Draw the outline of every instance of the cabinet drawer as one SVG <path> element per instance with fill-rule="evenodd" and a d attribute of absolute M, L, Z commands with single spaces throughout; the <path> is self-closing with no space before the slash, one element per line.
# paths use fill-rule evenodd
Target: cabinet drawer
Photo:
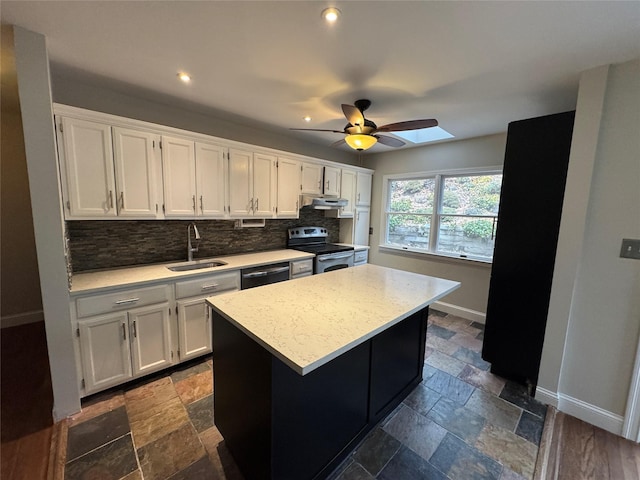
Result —
<path fill-rule="evenodd" d="M 354 254 L 354 264 L 361 263 L 367 263 L 368 259 L 368 250 L 359 250 L 361 251 L 356 251 Z"/>
<path fill-rule="evenodd" d="M 211 295 L 222 292 L 240 289 L 240 271 L 233 271 L 199 278 L 192 280 L 176 282 L 176 299 L 183 298 L 206 295 Z"/>
<path fill-rule="evenodd" d="M 170 289 L 168 285 L 158 285 L 158 286 L 127 290 L 123 290 L 106 294 L 81 297 L 76 300 L 77 316 L 79 318 L 128 309 L 141 306 L 165 302 L 170 299 Z"/>
<path fill-rule="evenodd" d="M 301 276 L 306 273 L 313 273 L 313 259 L 304 259 L 306 260 L 292 261 L 291 266 L 290 274 L 292 278 L 295 276 Z"/>

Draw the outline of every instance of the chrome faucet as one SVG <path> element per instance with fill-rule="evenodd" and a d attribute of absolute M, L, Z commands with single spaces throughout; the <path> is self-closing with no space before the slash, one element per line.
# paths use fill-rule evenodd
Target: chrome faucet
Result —
<path fill-rule="evenodd" d="M 188 261 L 193 261 L 193 252 L 198 252 L 199 241 L 201 238 L 198 230 L 195 223 L 190 223 L 188 227 L 188 244 L 187 255 Z M 195 247 L 192 246 L 191 239 L 191 227 L 193 227 L 194 232 L 195 236 L 195 240 L 199 240 Z"/>

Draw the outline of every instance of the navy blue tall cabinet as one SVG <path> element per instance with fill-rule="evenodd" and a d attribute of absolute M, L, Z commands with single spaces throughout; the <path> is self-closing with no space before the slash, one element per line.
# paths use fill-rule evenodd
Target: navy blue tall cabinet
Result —
<path fill-rule="evenodd" d="M 491 364 L 491 372 L 526 385 L 532 393 L 537 383 L 545 331 L 568 164 L 575 111 L 511 122 L 508 128 L 498 222 L 491 275 L 482 357 Z"/>

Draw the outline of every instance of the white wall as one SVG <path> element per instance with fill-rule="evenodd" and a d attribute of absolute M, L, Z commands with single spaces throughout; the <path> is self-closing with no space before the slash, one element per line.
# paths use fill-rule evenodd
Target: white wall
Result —
<path fill-rule="evenodd" d="M 70 317 L 67 266 L 64 253 L 63 219 L 57 167 L 48 60 L 45 36 L 15 26 L 14 32 L 16 67 L 25 145 L 39 272 L 54 399 L 53 419 L 57 421 L 80 409 Z"/>
<path fill-rule="evenodd" d="M 2 25 L 2 85 L 0 91 L 0 157 L 2 161 L 0 167 L 0 191 L 2 210 L 0 221 L 0 255 L 2 292 L 0 306 L 1 317 L 0 326 L 4 328 L 43 320 L 42 305 L 33 226 L 22 122 L 18 97 L 17 84 L 4 80 L 15 74 L 15 64 L 13 52 L 13 29 L 7 25 Z"/>
<path fill-rule="evenodd" d="M 577 221 L 572 232 L 567 227 L 559 239 L 559 251 L 579 251 L 577 268 L 557 262 L 552 292 L 556 300 L 550 313 L 544 349 L 539 386 L 558 396 L 559 408 L 616 433 L 620 433 L 634 362 L 640 329 L 640 261 L 619 258 L 622 238 L 640 238 L 640 59 L 621 64 L 602 68 L 586 72 L 580 86 L 591 95 L 578 95 L 577 124 L 598 122 L 597 143 L 589 152 L 572 147 L 569 183 L 586 182 L 585 170 L 571 172 L 571 164 L 583 162 L 587 171 L 589 167 L 588 155 L 594 156 L 593 171 L 582 207 L 586 205 L 581 242 L 576 243 L 574 236 L 582 227 Z M 561 277 L 568 272 L 575 274 L 572 290 L 567 292 L 567 284 Z M 565 201 L 563 216 L 572 217 L 571 203 Z M 594 120 L 599 102 L 602 106 L 601 115 Z M 561 356 L 558 338 L 565 338 Z M 563 310 L 568 312 L 568 319 L 556 315 Z M 582 152 L 584 157 L 574 157 L 573 151 Z M 584 139 L 585 144 L 594 141 L 592 136 Z"/>
<path fill-rule="evenodd" d="M 497 166 L 503 164 L 506 141 L 506 133 L 409 149 L 366 156 L 364 166 L 375 170 L 372 189 L 371 222 L 373 233 L 370 237 L 370 262 L 376 264 L 449 279 L 462 282 L 461 288 L 446 297 L 442 301 L 467 310 L 459 313 L 478 321 L 484 321 L 482 316 L 486 313 L 490 273 L 490 264 L 481 265 L 477 263 L 444 259 L 438 257 L 416 254 L 384 252 L 378 248 L 381 242 L 383 202 L 382 195 L 383 176 L 396 173 L 419 172 L 477 167 Z"/>

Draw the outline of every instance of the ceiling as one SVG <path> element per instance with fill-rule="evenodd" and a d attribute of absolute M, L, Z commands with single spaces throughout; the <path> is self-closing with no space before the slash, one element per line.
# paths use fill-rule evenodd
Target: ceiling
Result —
<path fill-rule="evenodd" d="M 457 139 L 504 132 L 509 121 L 574 109 L 580 72 L 603 64 L 616 63 L 640 57 L 640 2 L 569 2 L 391 1 L 105 1 L 1 1 L 2 23 L 18 25 L 46 36 L 53 75 L 98 83 L 118 91 L 135 91 L 175 106 L 192 105 L 227 113 L 237 121 L 257 122 L 296 138 L 326 146 L 341 138 L 337 133 L 289 132 L 288 127 L 343 129 L 346 122 L 339 105 L 368 97 L 373 103 L 365 115 L 378 124 L 433 117 Z M 341 16 L 335 25 L 326 25 L 320 13 L 327 6 L 339 7 Z M 177 79 L 177 71 L 189 72 L 193 79 L 187 86 Z M 375 153 L 390 149 L 378 144 L 368 152 Z M 302 120 L 307 114 L 313 118 L 308 124 Z"/>

